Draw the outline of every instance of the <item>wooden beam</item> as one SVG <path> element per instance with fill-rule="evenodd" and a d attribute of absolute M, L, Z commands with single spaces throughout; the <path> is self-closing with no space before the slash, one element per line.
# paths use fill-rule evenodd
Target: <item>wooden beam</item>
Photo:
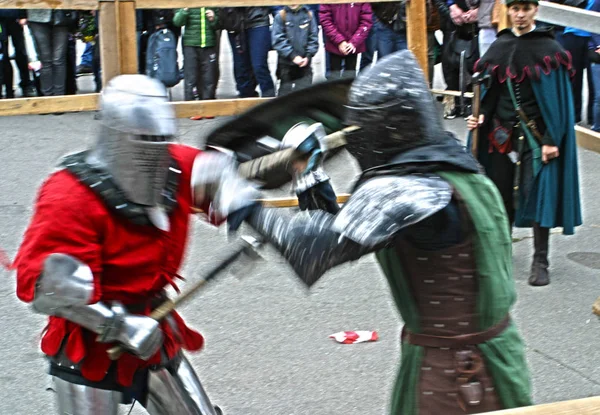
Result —
<path fill-rule="evenodd" d="M 594 152 L 600 153 L 600 133 L 580 126 L 576 126 L 575 128 L 578 146 Z"/>
<path fill-rule="evenodd" d="M 487 415 L 600 415 L 600 397 L 591 397 L 582 399 L 559 402 L 525 407 L 491 412 L 486 412 Z"/>
<path fill-rule="evenodd" d="M 407 21 L 407 35 L 408 47 L 416 57 L 423 71 L 425 79 L 428 80 L 428 42 L 426 18 L 426 11 L 425 0 L 409 0 L 406 5 Z"/>
<path fill-rule="evenodd" d="M 120 73 L 120 61 L 119 24 L 118 20 L 119 10 L 114 0 L 101 0 L 99 11 L 99 34 L 100 56 L 102 71 L 102 85 L 106 86 L 111 79 Z"/>
<path fill-rule="evenodd" d="M 290 5 L 299 3 L 294 0 L 251 0 L 137 0 L 137 9 L 144 9 L 169 8 L 202 7 L 234 7 L 257 6 Z M 327 0 L 326 4 L 340 4 L 351 3 L 348 0 Z M 323 0 L 305 0 L 301 4 L 323 4 Z M 398 0 L 382 0 L 382 2 L 389 2 Z"/>
<path fill-rule="evenodd" d="M 42 9 L 64 9 L 87 10 L 94 10 L 98 9 L 98 0 L 0 0 L 0 9 L 33 9 L 37 8 Z"/>
<path fill-rule="evenodd" d="M 135 0 L 119 0 L 118 4 L 119 34 L 120 74 L 138 74 L 138 45 L 136 27 L 136 4 Z"/>
<path fill-rule="evenodd" d="M 0 100 L 0 116 L 32 115 L 35 114 L 46 114 L 64 112 L 95 111 L 98 106 L 98 98 L 99 94 L 83 94 L 77 95 L 27 98 L 11 99 L 6 99 Z"/>
<path fill-rule="evenodd" d="M 507 9 L 506 5 L 504 1 L 502 1 L 500 5 L 500 21 L 498 27 L 498 32 L 506 28 L 507 28 L 511 27 L 511 23 L 507 13 Z"/>
<path fill-rule="evenodd" d="M 246 98 L 244 99 L 230 99 L 216 100 L 194 101 L 190 101 L 172 102 L 175 109 L 177 118 L 188 118 L 194 116 L 212 117 L 217 116 L 226 116 L 239 114 L 257 105 L 267 101 L 272 98 Z"/>

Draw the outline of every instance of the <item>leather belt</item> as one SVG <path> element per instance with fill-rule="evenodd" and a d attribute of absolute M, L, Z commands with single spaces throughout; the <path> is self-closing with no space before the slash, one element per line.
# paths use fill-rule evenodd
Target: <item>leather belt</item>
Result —
<path fill-rule="evenodd" d="M 468 345 L 475 345 L 483 343 L 499 335 L 509 326 L 511 321 L 508 314 L 501 322 L 484 331 L 475 333 L 453 336 L 440 336 L 411 333 L 404 325 L 401 336 L 402 340 L 414 345 L 433 348 L 447 348 L 454 349 L 461 348 Z"/>

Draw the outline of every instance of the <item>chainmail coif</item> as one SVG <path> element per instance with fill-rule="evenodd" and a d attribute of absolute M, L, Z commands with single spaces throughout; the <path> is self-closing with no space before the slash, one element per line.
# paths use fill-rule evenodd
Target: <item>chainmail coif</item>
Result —
<path fill-rule="evenodd" d="M 360 74 L 354 82 L 350 91 L 345 122 L 349 125 L 358 125 L 361 129 L 347 136 L 347 149 L 357 159 L 363 170 L 384 164 L 400 153 L 413 148 L 447 142 L 450 138 L 445 134 L 441 116 L 435 105 L 422 71 L 417 62 L 415 56 L 409 51 L 405 50 L 387 56 L 370 69 Z"/>

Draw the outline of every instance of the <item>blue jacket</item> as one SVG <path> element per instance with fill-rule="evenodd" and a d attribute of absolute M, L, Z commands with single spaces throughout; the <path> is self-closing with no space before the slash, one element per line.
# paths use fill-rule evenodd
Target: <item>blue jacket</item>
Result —
<path fill-rule="evenodd" d="M 318 52 L 318 27 L 315 19 L 310 17 L 315 14 L 309 11 L 308 7 L 302 6 L 295 10 L 286 6 L 275 15 L 271 34 L 272 36 L 272 47 L 277 51 L 279 56 L 290 63 L 297 56 L 312 58 Z M 285 11 L 285 23 L 283 20 L 282 11 Z"/>

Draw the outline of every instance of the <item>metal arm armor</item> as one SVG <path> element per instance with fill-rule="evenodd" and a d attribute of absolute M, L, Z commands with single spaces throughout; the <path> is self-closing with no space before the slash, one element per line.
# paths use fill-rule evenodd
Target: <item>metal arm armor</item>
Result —
<path fill-rule="evenodd" d="M 212 212 L 223 218 L 236 211 L 254 203 L 255 199 L 259 197 L 259 191 L 239 175 L 236 164 L 232 158 L 222 153 L 206 151 L 197 156 L 193 165 L 191 183 L 194 206 L 199 208 L 203 206 L 207 200 L 211 201 L 211 208 Z"/>
<path fill-rule="evenodd" d="M 421 176 L 413 175 L 403 177 L 385 176 L 372 179 L 360 186 L 336 216 L 320 211 L 310 211 L 299 213 L 293 216 L 274 209 L 259 209 L 248 218 L 248 223 L 274 245 L 287 260 L 301 279 L 311 287 L 328 269 L 346 262 L 356 260 L 362 256 L 382 248 L 392 240 L 401 229 L 416 223 L 443 209 L 451 201 L 452 189 L 448 183 L 436 176 Z"/>
<path fill-rule="evenodd" d="M 156 352 L 162 343 L 163 336 L 157 321 L 145 316 L 129 315 L 121 304 L 115 302 L 111 307 L 99 302 L 91 305 L 87 305 L 92 298 L 94 287 L 93 273 L 89 267 L 71 256 L 57 253 L 48 256 L 44 262 L 42 273 L 37 280 L 32 308 L 39 313 L 60 317 L 80 325 L 98 335 L 97 341 L 105 343 L 119 342 L 130 351 L 143 359 L 148 359 Z"/>

